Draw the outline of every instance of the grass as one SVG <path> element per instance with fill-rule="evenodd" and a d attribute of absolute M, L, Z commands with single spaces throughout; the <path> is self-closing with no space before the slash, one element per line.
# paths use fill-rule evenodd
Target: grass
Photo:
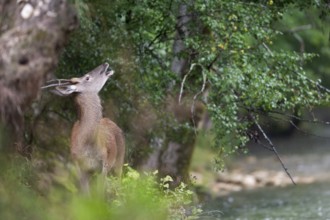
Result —
<path fill-rule="evenodd" d="M 170 177 L 166 177 L 157 182 L 157 172 L 141 174 L 126 165 L 125 169 L 125 173 L 122 179 L 111 177 L 106 178 L 105 185 L 100 183 L 102 178 L 96 175 L 90 186 L 90 192 L 88 195 L 80 193 L 78 189 L 75 189 L 76 182 L 74 181 L 76 176 L 71 169 L 66 169 L 65 166 L 55 169 L 57 173 L 38 173 L 32 163 L 22 158 L 12 158 L 8 159 L 0 158 L 0 164 L 3 168 L 0 174 L 0 219 L 6 219 L 13 220 L 17 219 L 52 220 L 64 219 L 73 220 L 77 219 L 81 220 L 98 219 L 133 219 L 137 220 L 154 219 L 164 220 L 169 219 L 194 219 L 197 215 L 199 211 L 193 204 L 193 194 L 184 183 L 177 188 L 170 191 L 168 183 L 173 179 Z M 40 182 L 46 176 L 51 180 L 47 187 L 39 188 Z M 67 178 L 60 178 L 55 175 L 62 175 Z"/>

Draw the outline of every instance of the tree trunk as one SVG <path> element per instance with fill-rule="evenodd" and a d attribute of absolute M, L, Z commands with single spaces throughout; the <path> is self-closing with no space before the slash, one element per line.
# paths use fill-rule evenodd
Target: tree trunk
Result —
<path fill-rule="evenodd" d="M 0 122 L 10 136 L 7 140 L 7 144 L 1 143 L 0 148 L 4 146 L 12 152 L 14 144 L 17 150 L 25 155 L 29 154 L 30 149 L 25 149 L 23 143 L 24 119 L 23 114 L 40 92 L 40 88 L 48 75 L 52 74 L 58 62 L 58 56 L 68 37 L 68 33 L 76 27 L 77 23 L 77 18 L 74 11 L 65 0 L 0 0 L 0 102 Z"/>
<path fill-rule="evenodd" d="M 179 126 L 179 129 L 175 129 L 171 128 L 167 131 L 164 145 L 159 155 L 159 167 L 158 167 L 160 175 L 164 176 L 169 175 L 174 178 L 173 186 L 178 185 L 181 181 L 185 182 L 189 182 L 189 169 L 194 147 L 195 145 L 196 135 L 194 131 L 184 126 Z M 195 20 L 192 11 L 189 11 L 189 5 L 185 4 L 180 4 L 177 23 L 176 27 L 177 29 L 173 47 L 174 58 L 171 65 L 171 70 L 178 75 L 179 78 L 183 79 L 184 75 L 188 73 L 191 62 L 193 58 L 191 54 L 187 55 L 188 48 L 185 47 L 185 39 L 195 31 L 192 28 L 192 24 Z M 169 111 L 180 124 L 181 125 L 189 123 L 192 128 L 193 125 L 192 120 L 191 107 L 188 103 L 179 103 L 178 99 L 179 93 L 172 98 L 169 98 Z M 186 53 L 185 56 L 179 56 L 183 53 Z M 198 120 L 196 117 L 194 120 Z"/>
<path fill-rule="evenodd" d="M 172 115 L 175 120 L 180 124 L 178 129 L 171 127 L 166 129 L 163 137 L 158 137 L 156 143 L 149 142 L 152 146 L 153 151 L 147 159 L 138 160 L 137 166 L 141 169 L 146 170 L 153 170 L 158 169 L 160 176 L 170 175 L 174 180 L 171 186 L 176 186 L 182 181 L 189 182 L 189 168 L 192 156 L 196 138 L 196 133 L 192 130 L 180 125 L 188 123 L 192 126 L 192 122 L 191 105 L 178 103 L 178 94 L 172 94 L 170 91 L 166 102 L 168 114 Z M 193 31 L 191 29 L 193 20 L 192 13 L 189 12 L 189 6 L 186 4 L 182 4 L 179 9 L 178 18 L 176 26 L 176 35 L 173 46 L 173 55 L 174 57 L 171 66 L 171 70 L 178 75 L 179 78 L 183 78 L 188 71 L 190 65 L 190 61 L 193 59 L 192 55 L 181 57 L 181 53 L 185 53 L 189 48 L 185 48 L 185 40 Z M 194 121 L 198 124 L 199 119 L 195 116 Z M 196 109 L 197 113 L 201 109 Z M 174 85 L 169 85 L 170 87 Z"/>

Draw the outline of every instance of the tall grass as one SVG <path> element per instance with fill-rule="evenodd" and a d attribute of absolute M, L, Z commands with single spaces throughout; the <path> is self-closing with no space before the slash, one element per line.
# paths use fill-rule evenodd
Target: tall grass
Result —
<path fill-rule="evenodd" d="M 91 183 L 89 194 L 84 194 L 79 191 L 76 186 L 76 175 L 73 169 L 68 169 L 63 166 L 59 172 L 42 173 L 36 169 L 32 162 L 21 158 L 16 158 L 4 159 L 3 156 L 0 160 L 0 165 L 2 168 L 0 172 L 0 219 L 4 219 L 9 220 L 13 219 L 54 220 L 73 220 L 77 219 L 81 220 L 100 219 L 142 220 L 155 219 L 159 220 L 166 219 L 194 219 L 200 211 L 192 205 L 193 194 L 184 183 L 177 188 L 170 191 L 168 183 L 173 180 L 169 176 L 157 181 L 157 172 L 141 174 L 126 165 L 124 176 L 120 179 L 112 177 L 108 177 L 104 180 L 102 176 L 95 175 Z M 44 182 L 48 177 L 48 180 L 46 188 Z"/>

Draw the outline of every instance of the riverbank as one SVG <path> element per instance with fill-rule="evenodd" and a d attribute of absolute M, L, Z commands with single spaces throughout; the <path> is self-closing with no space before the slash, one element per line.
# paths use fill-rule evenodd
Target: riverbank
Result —
<path fill-rule="evenodd" d="M 214 195 L 227 195 L 228 193 L 258 188 L 274 186 L 277 187 L 283 187 L 293 185 L 291 180 L 286 173 L 278 159 L 274 153 L 255 144 L 249 144 L 249 153 L 242 155 L 238 155 L 234 157 L 228 162 L 225 171 L 212 172 L 207 164 L 203 168 L 209 171 L 204 172 L 202 168 L 197 166 L 192 170 L 191 175 L 195 177 L 197 184 L 205 185 Z M 311 136 L 301 135 L 297 134 L 289 138 L 283 139 L 273 139 L 274 143 L 285 166 L 296 184 L 310 184 L 316 182 L 330 181 L 330 139 Z M 206 154 L 201 152 L 196 152 L 199 154 Z M 212 156 L 210 152 L 208 156 Z"/>
<path fill-rule="evenodd" d="M 263 219 L 330 219 L 330 148 L 330 139 L 296 134 L 290 138 L 282 139 L 272 139 L 284 163 L 297 185 L 293 185 L 277 158 L 273 153 L 254 144 L 249 145 L 249 153 L 245 155 L 239 155 L 232 158 L 224 172 L 210 172 L 202 173 L 200 167 L 195 166 L 191 174 L 196 176 L 196 182 L 210 189 L 210 195 L 205 200 L 204 213 L 201 219 L 250 219 L 254 220 Z M 330 136 L 327 131 L 323 136 Z M 203 167 L 210 170 L 210 167 L 206 165 Z"/>

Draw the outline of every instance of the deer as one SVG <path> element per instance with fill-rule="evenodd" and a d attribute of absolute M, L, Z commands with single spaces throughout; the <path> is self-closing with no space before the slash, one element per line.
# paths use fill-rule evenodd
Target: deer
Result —
<path fill-rule="evenodd" d="M 70 149 L 72 158 L 78 166 L 79 171 L 80 185 L 83 191 L 88 191 L 89 187 L 89 180 L 91 172 L 100 171 L 105 177 L 110 172 L 119 177 L 121 176 L 125 153 L 125 140 L 122 130 L 111 120 L 102 116 L 102 108 L 100 96 L 98 94 L 108 80 L 115 72 L 110 68 L 108 63 L 104 63 L 81 77 L 77 78 L 65 79 L 57 80 L 57 83 L 42 87 L 43 89 L 48 88 L 56 88 L 51 91 L 58 96 L 73 96 L 78 109 L 78 119 L 74 124 L 71 133 Z"/>

